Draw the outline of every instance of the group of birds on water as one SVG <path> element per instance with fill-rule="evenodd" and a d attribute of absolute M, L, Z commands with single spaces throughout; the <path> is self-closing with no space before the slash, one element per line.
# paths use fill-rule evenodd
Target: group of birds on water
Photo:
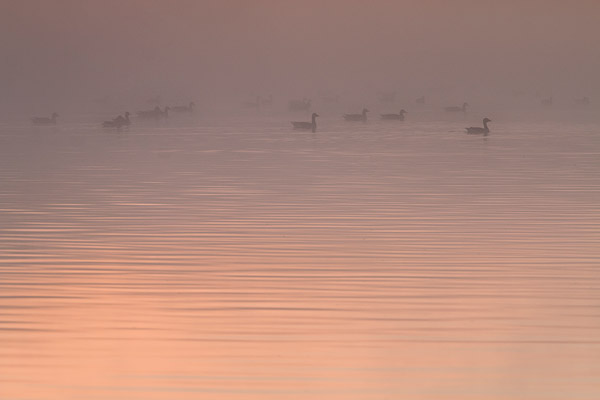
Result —
<path fill-rule="evenodd" d="M 316 132 L 317 125 L 316 118 L 320 116 L 316 113 L 312 113 L 312 117 L 310 122 L 306 121 L 292 121 L 291 124 L 295 130 L 311 130 L 312 132 Z M 367 108 L 363 108 L 362 113 L 346 114 L 343 115 L 344 120 L 354 122 L 366 122 L 369 111 Z M 465 128 L 467 133 L 474 134 L 488 134 L 490 131 L 488 124 L 492 120 L 487 117 L 483 119 L 483 127 L 471 127 Z M 392 113 L 380 114 L 380 118 L 383 120 L 389 120 L 404 121 L 407 110 L 401 109 L 398 114 Z M 461 106 L 455 106 L 445 107 L 445 112 L 466 112 L 467 103 L 466 102 Z"/>
<path fill-rule="evenodd" d="M 159 119 L 168 117 L 170 111 L 180 112 L 186 112 L 190 113 L 194 111 L 195 103 L 191 101 L 188 105 L 182 106 L 175 106 L 171 107 L 167 106 L 163 109 L 156 105 L 155 109 L 139 111 L 136 113 L 139 118 L 144 119 Z M 128 111 L 123 115 L 119 115 L 111 120 L 104 121 L 101 127 L 108 128 L 121 128 L 131 124 L 130 115 L 131 115 Z M 59 115 L 55 112 L 49 117 L 34 117 L 30 120 L 37 125 L 51 125 L 56 124 Z"/>
<path fill-rule="evenodd" d="M 152 109 L 139 111 L 135 114 L 141 119 L 152 119 L 156 120 L 168 117 L 170 112 L 185 113 L 192 113 L 195 109 L 195 102 L 190 102 L 185 106 L 167 106 L 161 109 L 158 105 Z M 130 113 L 126 111 L 125 115 L 119 115 L 113 119 L 102 122 L 102 128 L 121 128 L 131 125 Z M 317 124 L 316 120 L 319 115 L 314 111 L 311 116 L 311 121 L 291 121 L 293 129 L 316 132 Z M 311 107 L 311 99 L 289 100 L 288 111 L 309 111 Z M 272 95 L 263 100 L 260 96 L 254 101 L 242 103 L 245 108 L 257 108 L 273 105 Z M 352 122 L 366 122 L 369 110 L 364 107 L 361 113 L 343 114 L 344 120 Z M 483 121 L 483 126 L 469 127 L 465 128 L 468 134 L 488 134 L 490 130 L 488 124 L 493 121 L 486 117 Z M 35 125 L 47 125 L 56 124 L 59 115 L 55 112 L 49 117 L 35 117 L 31 119 Z M 379 114 L 382 120 L 405 121 L 406 110 L 402 109 L 397 113 Z M 450 113 L 467 112 L 468 103 L 464 101 L 463 105 L 443 107 L 445 111 Z M 380 95 L 380 101 L 389 103 L 395 101 L 395 92 L 391 92 Z M 574 101 L 579 105 L 589 105 L 590 101 L 587 96 Z M 549 106 L 553 104 L 553 97 L 541 99 L 542 106 Z M 425 104 L 425 96 L 415 99 L 416 104 Z M 335 97 L 329 102 L 337 102 L 339 98 Z"/>
<path fill-rule="evenodd" d="M 181 112 L 194 112 L 195 102 L 191 102 L 185 106 L 164 107 L 162 110 L 158 105 L 154 109 L 139 111 L 136 113 L 139 118 L 144 119 L 158 119 L 168 117 L 170 111 Z M 104 121 L 101 127 L 108 128 L 122 128 L 131 124 L 130 115 L 127 111 L 124 115 L 119 115 L 111 120 Z M 317 124 L 316 120 L 319 115 L 313 111 L 310 121 L 292 121 L 291 124 L 295 130 L 306 130 L 316 132 Z M 344 120 L 354 122 L 366 122 L 369 110 L 364 107 L 361 113 L 347 114 L 343 115 Z M 33 124 L 42 125 L 56 124 L 59 115 L 55 112 L 49 117 L 36 117 L 32 118 Z M 401 109 L 397 114 L 393 113 L 381 114 L 380 117 L 384 120 L 391 120 L 404 121 L 407 110 Z M 491 120 L 486 117 L 483 121 L 483 127 L 472 127 L 466 128 L 468 133 L 482 133 L 486 134 L 490 132 L 488 124 Z M 310 100 L 302 100 L 289 102 L 290 109 L 296 110 L 308 110 L 310 107 Z M 444 108 L 448 112 L 466 112 L 467 103 L 465 102 L 461 107 L 455 106 Z"/>
<path fill-rule="evenodd" d="M 138 117 L 144 119 L 157 119 L 164 118 L 168 117 L 170 111 L 181 112 L 186 112 L 190 113 L 194 111 L 195 103 L 191 101 L 188 105 L 184 106 L 175 106 L 171 107 L 167 106 L 162 110 L 158 105 L 154 109 L 148 110 L 138 111 L 137 114 Z M 114 127 L 119 128 L 130 125 L 130 118 L 129 120 L 130 113 L 126 112 L 124 117 L 120 115 L 112 120 L 104 121 L 102 125 L 103 127 L 110 128 Z"/>

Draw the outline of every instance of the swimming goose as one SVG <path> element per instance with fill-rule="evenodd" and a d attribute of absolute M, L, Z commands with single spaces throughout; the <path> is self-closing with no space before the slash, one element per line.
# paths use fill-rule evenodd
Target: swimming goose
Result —
<path fill-rule="evenodd" d="M 488 127 L 488 122 L 493 122 L 489 119 L 484 117 L 483 122 L 484 127 L 471 127 L 465 128 L 468 134 L 486 134 L 490 132 L 490 131 Z"/>
<path fill-rule="evenodd" d="M 315 132 L 317 127 L 316 123 L 316 119 L 319 115 L 316 113 L 312 113 L 312 122 L 291 122 L 295 130 L 312 130 L 312 132 Z"/>
<path fill-rule="evenodd" d="M 194 102 L 190 102 L 187 106 L 175 106 L 171 108 L 173 111 L 178 112 L 193 112 L 194 106 L 195 108 L 195 104 Z"/>
<path fill-rule="evenodd" d="M 361 114 L 344 114 L 343 118 L 347 121 L 361 121 L 366 122 L 367 118 L 367 113 L 370 111 L 364 107 Z"/>
<path fill-rule="evenodd" d="M 164 111 L 161 110 L 160 107 L 156 106 L 153 110 L 142 111 L 138 111 L 137 113 L 138 117 L 148 119 L 153 118 L 168 117 L 168 113 L 170 109 L 170 107 L 165 107 Z"/>
<path fill-rule="evenodd" d="M 55 112 L 54 112 L 51 117 L 34 117 L 31 119 L 34 124 L 44 125 L 51 124 L 56 124 L 56 119 L 59 115 Z"/>
<path fill-rule="evenodd" d="M 381 114 L 381 119 L 388 120 L 397 120 L 404 121 L 405 117 L 405 113 L 408 113 L 403 109 L 397 114 L 392 114 L 394 113 L 388 114 Z"/>
<path fill-rule="evenodd" d="M 445 111 L 448 112 L 466 112 L 466 109 L 468 105 L 468 103 L 464 102 L 462 106 L 453 106 L 445 107 Z"/>
<path fill-rule="evenodd" d="M 126 112 L 124 117 L 120 115 L 112 120 L 106 121 L 103 122 L 102 126 L 107 128 L 110 127 L 114 127 L 119 128 L 130 124 L 130 118 L 129 120 L 130 113 Z"/>

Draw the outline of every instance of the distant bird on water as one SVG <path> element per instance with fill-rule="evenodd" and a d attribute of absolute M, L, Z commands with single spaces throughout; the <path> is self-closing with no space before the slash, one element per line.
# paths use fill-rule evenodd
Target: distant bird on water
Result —
<path fill-rule="evenodd" d="M 157 106 L 152 110 L 142 111 L 138 111 L 137 113 L 138 117 L 148 119 L 153 118 L 157 119 L 163 117 L 168 117 L 168 113 L 170 109 L 170 107 L 165 107 L 164 111 L 160 109 L 161 108 Z"/>
<path fill-rule="evenodd" d="M 398 114 L 390 113 L 392 114 L 381 114 L 381 119 L 388 120 L 397 120 L 404 121 L 406 112 L 403 108 Z"/>
<path fill-rule="evenodd" d="M 484 117 L 483 122 L 484 127 L 471 127 L 465 128 L 468 134 L 486 134 L 490 132 L 488 125 L 487 126 L 488 122 L 493 122 L 489 119 Z"/>
<path fill-rule="evenodd" d="M 366 122 L 367 118 L 367 113 L 370 111 L 364 107 L 361 114 L 344 114 L 343 118 L 347 121 L 361 121 Z"/>
<path fill-rule="evenodd" d="M 312 130 L 312 132 L 315 132 L 317 126 L 316 121 L 316 117 L 320 116 L 316 113 L 312 113 L 312 122 L 291 122 L 295 130 Z"/>
<path fill-rule="evenodd" d="M 106 121 L 103 122 L 102 126 L 106 128 L 114 127 L 116 128 L 120 128 L 124 126 L 130 125 L 130 118 L 129 120 L 130 113 L 126 112 L 124 117 L 120 115 L 112 120 Z"/>
<path fill-rule="evenodd" d="M 193 112 L 195 105 L 195 103 L 193 102 L 188 102 L 190 103 L 186 106 L 175 106 L 170 109 L 174 111 L 177 112 Z"/>
<path fill-rule="evenodd" d="M 467 106 L 469 106 L 468 103 L 464 102 L 462 106 L 453 106 L 445 107 L 445 111 L 448 112 L 466 112 Z"/>
<path fill-rule="evenodd" d="M 34 124 L 41 125 L 56 124 L 56 120 L 59 115 L 55 112 L 54 112 L 51 117 L 34 117 L 31 119 Z"/>

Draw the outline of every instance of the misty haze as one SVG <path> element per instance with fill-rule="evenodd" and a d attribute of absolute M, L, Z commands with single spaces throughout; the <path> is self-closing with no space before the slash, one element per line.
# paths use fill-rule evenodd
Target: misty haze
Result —
<path fill-rule="evenodd" d="M 541 0 L 301 1 L 30 0 L 3 2 L 0 12 L 0 400 L 163 399 L 530 400 L 600 398 L 600 56 L 600 2 Z"/>

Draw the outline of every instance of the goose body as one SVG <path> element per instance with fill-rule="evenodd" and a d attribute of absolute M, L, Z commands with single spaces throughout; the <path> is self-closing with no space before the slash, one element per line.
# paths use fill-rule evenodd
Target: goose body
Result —
<path fill-rule="evenodd" d="M 493 122 L 489 119 L 484 117 L 483 122 L 484 127 L 470 127 L 466 128 L 467 133 L 472 134 L 486 134 L 490 132 L 489 128 L 488 127 L 488 122 Z"/>
<path fill-rule="evenodd" d="M 120 128 L 123 126 L 126 126 L 130 124 L 130 120 L 129 117 L 130 113 L 126 112 L 124 117 L 120 115 L 112 120 L 106 121 L 103 122 L 102 126 L 107 128 L 111 127 Z"/>
<path fill-rule="evenodd" d="M 445 111 L 448 112 L 466 112 L 466 108 L 467 110 L 468 103 L 464 102 L 462 106 L 453 106 L 445 107 Z"/>
<path fill-rule="evenodd" d="M 190 102 L 187 106 L 175 106 L 170 109 L 174 111 L 177 112 L 193 112 L 195 105 L 195 103 L 194 102 Z"/>
<path fill-rule="evenodd" d="M 34 124 L 41 125 L 56 124 L 56 120 L 59 115 L 55 112 L 54 112 L 51 117 L 34 117 L 31 119 Z"/>
<path fill-rule="evenodd" d="M 404 121 L 406 112 L 403 108 L 398 114 L 390 113 L 392 114 L 381 114 L 381 119 L 388 120 L 397 120 Z"/>
<path fill-rule="evenodd" d="M 316 119 L 319 115 L 316 113 L 312 113 L 312 122 L 298 122 L 292 121 L 291 123 L 294 129 L 297 130 L 312 130 L 312 132 L 315 132 L 317 127 L 316 123 Z"/>
<path fill-rule="evenodd" d="M 367 114 L 369 111 L 368 109 L 364 108 L 361 114 L 344 114 L 344 119 L 347 121 L 361 121 L 366 122 L 367 118 Z"/>
<path fill-rule="evenodd" d="M 142 111 L 138 111 L 137 113 L 138 117 L 146 119 L 150 119 L 153 118 L 157 119 L 163 117 L 168 117 L 168 113 L 170 109 L 170 107 L 165 107 L 164 111 L 160 109 L 161 108 L 157 106 L 152 110 Z"/>

